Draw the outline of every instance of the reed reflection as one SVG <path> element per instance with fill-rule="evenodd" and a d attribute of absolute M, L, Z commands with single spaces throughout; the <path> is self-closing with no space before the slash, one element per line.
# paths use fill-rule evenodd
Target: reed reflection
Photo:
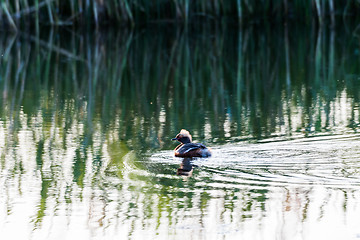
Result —
<path fill-rule="evenodd" d="M 307 29 L 301 29 L 299 33 L 294 31 L 289 35 L 286 29 L 283 40 L 275 34 L 260 33 L 251 28 L 237 34 L 225 34 L 230 30 L 203 30 L 200 35 L 181 31 L 160 34 L 154 38 L 146 33 L 135 33 L 101 36 L 88 35 L 84 38 L 74 34 L 61 34 L 62 39 L 54 42 L 52 31 L 48 38 L 48 42 L 32 36 L 3 39 L 3 48 L 6 56 L 2 59 L 3 84 L 3 106 L 12 106 L 16 112 L 22 106 L 31 113 L 36 112 L 35 107 L 40 107 L 45 96 L 49 101 L 57 100 L 49 116 L 56 116 L 55 111 L 63 109 L 69 111 L 66 101 L 73 101 L 76 112 L 85 114 L 88 135 L 96 118 L 103 127 L 110 129 L 117 125 L 124 130 L 120 132 L 134 144 L 135 149 L 152 147 L 165 148 L 163 136 L 168 136 L 177 129 L 182 127 L 191 128 L 198 137 L 210 141 L 224 142 L 239 139 L 260 139 L 275 136 L 291 136 L 300 131 L 309 134 L 331 131 L 336 124 L 331 124 L 331 118 L 337 121 L 339 117 L 333 109 L 341 96 L 349 96 L 349 100 L 355 100 L 352 95 L 356 92 L 356 73 L 345 75 L 350 79 L 342 80 L 343 72 L 350 72 L 352 64 L 346 61 L 354 55 L 348 50 L 341 51 L 342 46 L 338 45 L 338 57 L 335 52 L 335 33 L 322 30 L 311 35 L 310 41 L 297 36 L 306 34 Z M 350 108 L 354 116 L 358 114 L 356 108 L 346 105 L 345 108 Z M 211 31 L 215 31 L 217 37 L 208 39 Z M 13 47 L 15 41 L 22 46 L 17 49 Z M 126 123 L 133 119 L 134 125 L 129 127 Z M 140 135 L 132 136 L 136 129 L 140 130 Z M 341 63 L 335 68 L 335 58 Z M 325 37 L 329 40 L 329 44 L 321 39 Z M 291 49 L 291 45 L 302 47 Z M 67 120 L 72 122 L 73 116 Z"/>
<path fill-rule="evenodd" d="M 85 208 L 82 203 L 86 202 L 88 225 L 98 234 L 99 229 L 105 229 L 136 238 L 137 233 L 147 228 L 154 236 L 163 232 L 174 234 L 178 229 L 177 223 L 186 218 L 184 212 L 194 213 L 197 228 L 211 225 L 211 220 L 216 219 L 216 224 L 223 226 L 234 223 L 246 227 L 247 219 L 265 220 L 267 206 L 274 204 L 274 195 L 281 194 L 282 190 L 272 188 L 269 184 L 237 184 L 236 178 L 231 182 L 215 182 L 216 169 L 202 168 L 200 174 L 192 175 L 193 165 L 189 159 L 184 159 L 181 165 L 155 164 L 148 160 L 149 154 L 174 147 L 168 140 L 178 129 L 189 128 L 196 138 L 206 141 L 209 146 L 239 141 L 254 141 L 270 138 L 285 139 L 359 131 L 359 76 L 358 41 L 340 29 L 335 30 L 295 27 L 288 28 L 250 27 L 238 32 L 224 27 L 219 28 L 181 29 L 157 29 L 157 35 L 150 31 L 97 34 L 84 34 L 50 31 L 48 35 L 36 36 L 26 34 L 0 37 L 0 50 L 3 55 L 0 62 L 0 115 L 1 183 L 2 200 L 9 216 L 16 211 L 15 199 L 25 195 L 31 195 L 28 207 L 35 210 L 27 215 L 34 229 L 40 229 L 49 216 L 69 215 L 68 221 L 75 221 L 76 210 Z M 301 203 L 304 216 L 308 211 L 308 199 Z M 174 174 L 176 167 L 179 175 L 192 176 L 186 182 Z M 288 207 L 291 201 L 286 198 L 283 202 Z M 311 198 L 306 190 L 304 199 Z"/>

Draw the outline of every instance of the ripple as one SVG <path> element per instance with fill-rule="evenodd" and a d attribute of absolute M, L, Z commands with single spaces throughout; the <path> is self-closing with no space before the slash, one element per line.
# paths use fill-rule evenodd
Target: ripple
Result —
<path fill-rule="evenodd" d="M 292 185 L 301 186 L 310 186 L 319 185 L 331 188 L 352 188 L 356 189 L 360 188 L 360 161 L 358 161 L 360 154 L 360 135 L 337 135 L 335 136 L 326 136 L 316 137 L 286 141 L 270 141 L 259 143 L 247 143 L 229 144 L 216 147 L 213 147 L 213 157 L 206 159 L 194 159 L 191 163 L 196 167 L 194 171 L 194 179 L 205 183 L 209 186 L 216 188 L 242 188 L 250 186 L 288 186 Z M 152 155 L 150 159 L 153 164 L 164 164 L 179 165 L 182 159 L 172 157 L 172 151 L 163 151 Z"/>

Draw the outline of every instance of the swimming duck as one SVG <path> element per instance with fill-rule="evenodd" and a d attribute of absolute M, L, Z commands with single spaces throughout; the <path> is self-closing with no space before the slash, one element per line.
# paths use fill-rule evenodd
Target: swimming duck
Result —
<path fill-rule="evenodd" d="M 177 134 L 175 138 L 172 139 L 173 141 L 176 140 L 180 142 L 181 144 L 177 146 L 174 150 L 176 158 L 177 157 L 210 157 L 211 155 L 211 150 L 204 145 L 200 143 L 193 143 L 192 141 L 192 137 L 188 131 L 184 129 L 182 129 L 179 134 Z"/>

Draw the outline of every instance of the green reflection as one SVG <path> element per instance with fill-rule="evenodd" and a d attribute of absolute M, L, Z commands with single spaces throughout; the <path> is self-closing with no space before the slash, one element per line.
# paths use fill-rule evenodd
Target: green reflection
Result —
<path fill-rule="evenodd" d="M 218 147 L 225 143 L 242 141 L 278 140 L 355 132 L 359 129 L 359 40 L 341 28 L 332 30 L 297 25 L 281 28 L 270 26 L 252 26 L 239 30 L 225 26 L 177 29 L 160 28 L 132 32 L 78 33 L 51 30 L 40 36 L 25 34 L 0 37 L 0 50 L 3 55 L 0 62 L 0 105 L 1 169 L 14 173 L 5 180 L 11 182 L 18 178 L 31 179 L 30 192 L 38 192 L 35 215 L 35 229 L 40 228 L 44 217 L 64 214 L 56 206 L 66 205 L 65 214 L 72 215 L 79 203 L 89 201 L 88 222 L 100 228 L 117 218 L 121 224 L 129 223 L 128 235 L 132 236 L 136 231 L 140 218 L 142 229 L 151 228 L 159 233 L 163 221 L 175 228 L 189 213 L 198 216 L 200 228 L 204 225 L 210 211 L 215 211 L 223 225 L 228 215 L 242 222 L 254 217 L 257 210 L 265 215 L 271 187 L 267 182 L 242 188 L 238 182 L 220 182 L 220 188 L 213 179 L 219 175 L 214 169 L 194 168 L 192 178 L 175 175 L 180 163 L 154 163 L 149 160 L 151 153 L 175 148 L 170 139 L 182 128 L 189 129 L 196 140 L 208 142 L 210 146 Z M 306 192 L 306 204 L 301 208 L 303 221 L 308 218 L 309 197 Z M 255 172 L 241 172 L 250 175 Z M 214 208 L 212 201 L 218 203 Z"/>
<path fill-rule="evenodd" d="M 19 109 L 29 116 L 37 115 L 40 109 L 45 124 L 54 121 L 66 131 L 75 118 L 85 126 L 90 138 L 84 138 L 85 144 L 92 139 L 93 125 L 98 123 L 104 135 L 108 129 L 118 128 L 120 139 L 129 140 L 133 149 L 172 148 L 164 142 L 180 128 L 191 129 L 195 136 L 208 141 L 224 142 L 239 139 L 261 139 L 274 136 L 290 136 L 300 131 L 307 136 L 326 131 L 332 131 L 336 121 L 336 101 L 343 93 L 356 105 L 357 82 L 356 57 L 352 39 L 344 40 L 340 38 L 335 42 L 336 32 L 323 29 L 310 33 L 311 29 L 297 28 L 289 34 L 286 29 L 275 29 L 276 34 L 270 34 L 270 26 L 264 26 L 261 32 L 250 28 L 239 33 L 226 29 L 202 29 L 195 33 L 190 30 L 167 31 L 159 29 L 160 33 L 155 37 L 146 32 L 94 36 L 90 34 L 82 38 L 75 34 L 57 33 L 59 39 L 54 39 L 52 30 L 48 37 L 25 35 L 2 39 L 3 50 L 9 53 L 2 61 L 2 79 L 1 86 L 3 94 L 2 104 L 4 108 L 3 116 L 13 115 L 13 123 L 17 124 Z M 353 119 L 345 124 L 356 130 L 358 119 Z M 352 110 L 352 118 L 358 115 L 357 108 L 345 105 Z M 344 41 L 347 48 L 342 51 Z M 21 45 L 16 49 L 14 42 Z M 309 34 L 310 38 L 300 37 Z"/>

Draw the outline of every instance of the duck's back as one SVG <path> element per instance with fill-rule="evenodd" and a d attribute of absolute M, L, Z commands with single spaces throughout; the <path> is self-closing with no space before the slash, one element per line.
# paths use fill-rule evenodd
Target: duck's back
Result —
<path fill-rule="evenodd" d="M 209 157 L 211 156 L 211 152 L 205 145 L 198 143 L 185 143 L 187 144 L 182 144 L 178 145 L 175 149 L 175 156 L 178 157 Z"/>

